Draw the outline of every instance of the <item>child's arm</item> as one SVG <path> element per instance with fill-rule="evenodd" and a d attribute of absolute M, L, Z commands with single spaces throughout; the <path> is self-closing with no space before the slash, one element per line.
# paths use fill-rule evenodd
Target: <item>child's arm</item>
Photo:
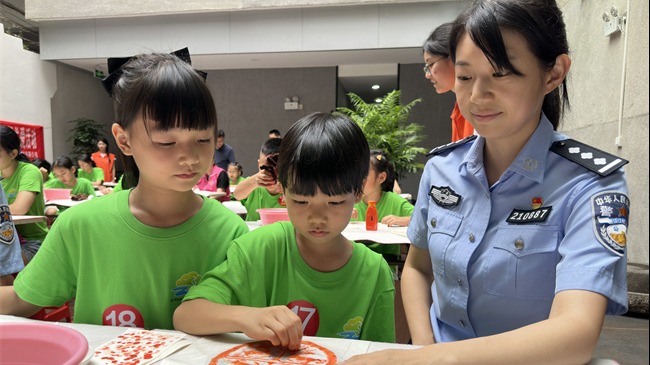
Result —
<path fill-rule="evenodd" d="M 16 293 L 13 286 L 0 286 L 0 314 L 13 315 L 25 317 L 32 316 L 42 308 L 27 302 L 21 299 Z"/>
<path fill-rule="evenodd" d="M 253 190 L 254 190 L 258 187 L 267 187 L 276 184 L 276 181 L 272 177 L 268 171 L 264 170 L 260 170 L 258 173 L 247 178 L 238 184 L 233 194 L 237 200 L 242 200 L 247 198 Z"/>
<path fill-rule="evenodd" d="M 389 226 L 401 226 L 403 227 L 408 226 L 409 223 L 411 218 L 410 216 L 403 217 L 399 217 L 394 215 L 389 215 L 382 218 L 381 223 L 385 224 Z"/>
<path fill-rule="evenodd" d="M 24 191 L 19 191 L 14 202 L 9 205 L 10 210 L 12 214 L 17 215 L 24 215 L 28 212 L 36 198 L 36 193 L 31 191 L 23 190 Z"/>
<path fill-rule="evenodd" d="M 300 348 L 302 336 L 302 324 L 300 318 L 286 306 L 277 306 L 261 308 L 220 304 L 204 299 L 194 299 L 183 302 L 174 312 L 173 320 L 175 328 L 184 332 L 195 335 L 205 335 L 239 331 L 255 340 L 268 340 L 274 345 L 296 350 Z"/>

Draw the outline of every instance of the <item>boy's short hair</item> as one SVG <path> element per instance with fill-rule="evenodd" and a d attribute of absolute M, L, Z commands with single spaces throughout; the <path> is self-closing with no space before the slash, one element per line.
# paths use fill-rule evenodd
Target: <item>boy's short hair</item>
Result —
<path fill-rule="evenodd" d="M 278 164 L 278 177 L 281 184 L 292 192 L 300 195 L 311 196 L 315 195 L 317 187 L 325 195 L 337 195 L 346 194 L 351 192 L 357 195 L 362 193 L 364 181 L 367 177 L 369 166 L 369 148 L 366 138 L 359 126 L 342 114 L 320 113 L 311 114 L 297 121 L 287 132 L 281 143 Z"/>
<path fill-rule="evenodd" d="M 261 148 L 261 153 L 267 156 L 275 153 L 279 153 L 280 152 L 280 148 L 282 141 L 282 139 L 274 138 L 270 138 L 266 141 L 265 141 Z"/>

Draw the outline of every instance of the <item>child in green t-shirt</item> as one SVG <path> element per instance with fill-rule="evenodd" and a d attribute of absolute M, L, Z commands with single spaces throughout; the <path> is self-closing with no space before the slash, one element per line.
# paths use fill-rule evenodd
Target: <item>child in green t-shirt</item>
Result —
<path fill-rule="evenodd" d="M 260 151 L 258 162 L 259 172 L 247 178 L 238 184 L 233 194 L 234 197 L 242 203 L 247 210 L 246 221 L 256 221 L 261 218 L 256 209 L 265 208 L 280 208 L 284 207 L 284 199 L 282 195 L 282 189 L 277 179 L 266 167 L 269 163 L 268 157 L 276 155 L 279 152 L 282 140 L 277 138 L 271 138 L 264 143 Z"/>
<path fill-rule="evenodd" d="M 81 201 L 96 196 L 92 183 L 88 180 L 84 178 L 77 178 L 75 174 L 76 170 L 76 167 L 71 159 L 66 156 L 59 156 L 54 162 L 52 169 L 57 180 L 58 181 L 49 185 L 52 188 L 72 189 L 70 193 L 73 196 L 79 196 Z M 66 209 L 66 207 L 59 208 L 50 205 L 45 207 L 45 216 L 53 216 Z M 86 198 L 80 198 L 82 194 Z"/>
<path fill-rule="evenodd" d="M 101 186 L 104 181 L 104 172 L 102 168 L 96 167 L 94 162 L 88 154 L 82 154 L 78 156 L 77 161 L 79 168 L 77 174 L 79 178 L 84 178 L 92 182 L 93 187 L 97 187 Z"/>
<path fill-rule="evenodd" d="M 270 341 L 276 345 L 298 350 L 303 335 L 388 342 L 395 341 L 394 310 L 394 285 L 390 269 L 383 258 L 363 245 L 348 240 L 341 234 L 349 222 L 354 204 L 361 198 L 363 182 L 367 177 L 369 153 L 367 141 L 361 129 L 346 117 L 327 113 L 314 113 L 301 119 L 290 128 L 281 144 L 276 174 L 282 187 L 291 222 L 281 222 L 261 227 L 233 241 L 228 251 L 226 261 L 206 274 L 198 285 L 190 289 L 174 315 L 175 328 L 193 334 L 201 335 L 240 331 L 253 339 Z"/>
<path fill-rule="evenodd" d="M 372 150 L 370 153 L 370 166 L 367 179 L 364 185 L 362 199 L 355 206 L 352 220 L 365 221 L 369 201 L 375 201 L 378 215 L 378 221 L 389 226 L 408 226 L 414 209 L 414 206 L 404 198 L 393 192 L 394 182 L 394 169 L 387 156 L 382 150 Z M 386 259 L 396 260 L 400 254 L 400 245 L 388 245 L 376 243 L 367 244 L 374 251 L 386 255 Z"/>

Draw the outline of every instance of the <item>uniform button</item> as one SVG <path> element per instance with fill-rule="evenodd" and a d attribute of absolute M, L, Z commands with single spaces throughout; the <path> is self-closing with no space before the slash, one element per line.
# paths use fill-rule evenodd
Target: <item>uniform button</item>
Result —
<path fill-rule="evenodd" d="M 459 323 L 461 327 L 465 327 L 465 322 L 462 320 L 460 320 Z"/>
<path fill-rule="evenodd" d="M 469 241 L 472 243 L 476 242 L 475 241 L 475 235 L 472 233 L 470 233 L 469 236 Z"/>
<path fill-rule="evenodd" d="M 437 220 L 434 218 L 432 218 L 430 222 L 430 223 L 432 227 L 432 228 L 436 228 L 437 224 Z"/>
<path fill-rule="evenodd" d="M 458 285 L 462 287 L 462 281 L 460 277 L 458 277 L 457 280 Z"/>
<path fill-rule="evenodd" d="M 514 245 L 517 250 L 521 250 L 525 247 L 524 242 L 522 239 L 517 239 L 516 241 L 515 239 Z"/>

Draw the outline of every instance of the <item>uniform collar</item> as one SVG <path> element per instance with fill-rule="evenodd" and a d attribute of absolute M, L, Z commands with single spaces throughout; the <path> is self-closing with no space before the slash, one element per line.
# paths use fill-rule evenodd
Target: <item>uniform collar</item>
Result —
<path fill-rule="evenodd" d="M 554 141 L 565 138 L 561 135 L 555 132 L 551 123 L 543 113 L 536 129 L 513 162 L 505 173 L 512 172 L 517 173 L 539 183 L 543 181 L 549 148 Z M 465 164 L 468 170 L 474 172 L 483 167 L 483 153 L 485 141 L 480 135 L 470 148 L 465 158 L 459 167 L 459 172 Z"/>

